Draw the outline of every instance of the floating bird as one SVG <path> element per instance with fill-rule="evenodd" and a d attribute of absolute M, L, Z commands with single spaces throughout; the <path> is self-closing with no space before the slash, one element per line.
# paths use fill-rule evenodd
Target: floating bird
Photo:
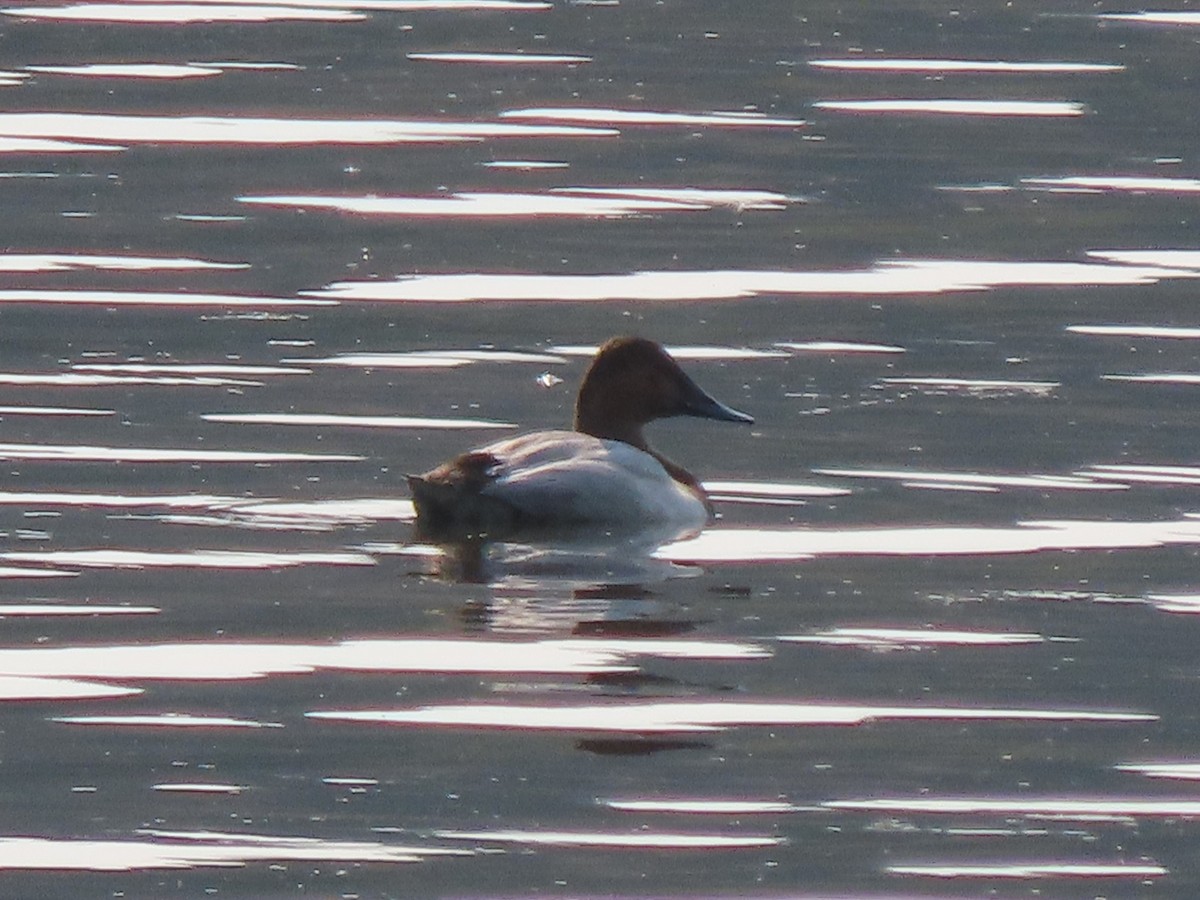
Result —
<path fill-rule="evenodd" d="M 658 418 L 689 416 L 752 424 L 752 417 L 720 403 L 698 386 L 658 343 L 639 337 L 617 337 L 602 345 L 586 372 L 576 400 L 573 429 L 534 432 L 471 450 L 420 476 L 408 476 L 420 531 L 430 535 L 492 535 L 550 526 L 594 524 L 619 526 L 670 525 L 700 529 L 711 515 L 711 505 L 695 476 L 647 446 L 643 426 Z"/>

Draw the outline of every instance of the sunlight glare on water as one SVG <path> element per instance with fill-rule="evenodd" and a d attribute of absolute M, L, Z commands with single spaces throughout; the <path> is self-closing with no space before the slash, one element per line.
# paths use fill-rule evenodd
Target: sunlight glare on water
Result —
<path fill-rule="evenodd" d="M 1021 262 L 938 260 L 886 261 L 871 269 L 852 271 L 650 271 L 603 275 L 522 275 L 474 273 L 408 276 L 389 282 L 336 282 L 318 291 L 306 291 L 303 296 L 362 301 L 430 302 L 575 300 L 579 301 L 741 299 L 767 294 L 879 296 L 982 291 L 1006 286 L 1101 285 L 1151 285 L 1164 279 L 1200 277 L 1200 270 L 1069 262 L 1034 261 Z"/>

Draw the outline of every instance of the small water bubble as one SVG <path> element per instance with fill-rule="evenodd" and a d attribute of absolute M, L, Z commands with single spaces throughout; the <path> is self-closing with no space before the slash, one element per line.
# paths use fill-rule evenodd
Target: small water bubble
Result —
<path fill-rule="evenodd" d="M 564 379 L 547 371 L 540 374 L 536 379 L 536 383 L 540 386 L 547 389 L 555 387 L 559 384 L 563 383 Z"/>

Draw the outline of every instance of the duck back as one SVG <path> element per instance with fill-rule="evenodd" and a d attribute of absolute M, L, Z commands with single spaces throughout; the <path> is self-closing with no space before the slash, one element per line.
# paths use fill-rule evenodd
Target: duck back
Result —
<path fill-rule="evenodd" d="M 410 479 L 419 519 L 428 525 L 475 527 L 485 531 L 504 531 L 553 523 L 601 523 L 608 524 L 669 523 L 685 527 L 702 528 L 709 514 L 703 499 L 694 488 L 675 479 L 654 455 L 617 440 L 608 440 L 569 431 L 546 431 L 504 440 L 459 457 L 427 475 Z"/>

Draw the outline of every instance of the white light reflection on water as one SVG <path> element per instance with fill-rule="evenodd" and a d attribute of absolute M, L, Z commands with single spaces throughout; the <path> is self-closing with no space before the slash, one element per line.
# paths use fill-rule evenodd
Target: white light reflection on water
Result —
<path fill-rule="evenodd" d="M 290 526 L 363 523 L 394 520 L 411 521 L 415 519 L 415 509 L 411 500 L 383 498 L 351 498 L 345 499 L 303 501 L 240 501 L 227 507 L 230 513 L 247 518 L 252 522 L 264 520 Z M 219 524 L 229 524 L 228 520 L 222 520 Z"/>
<path fill-rule="evenodd" d="M 1168 875 L 1169 869 L 1153 863 L 1146 864 L 1077 862 L 1018 862 L 1000 863 L 990 862 L 974 864 L 962 863 L 889 865 L 886 870 L 889 874 L 933 877 L 938 878 L 1011 879 L 1077 878 L 1152 878 Z"/>
<path fill-rule="evenodd" d="M 1200 339 L 1200 328 L 1190 327 L 1152 325 L 1073 325 L 1066 328 L 1066 332 L 1094 336 L 1103 336 L 1176 339 Z"/>
<path fill-rule="evenodd" d="M 1093 521 L 1089 520 L 1029 521 L 1010 527 L 971 526 L 957 527 L 922 526 L 883 528 L 818 529 L 814 528 L 711 528 L 695 537 L 668 544 L 652 552 L 653 556 L 678 563 L 719 563 L 798 560 L 817 557 L 866 555 L 927 557 L 936 556 L 996 555 L 1053 551 L 1090 550 L 1127 550 L 1200 544 L 1200 520 L 1185 518 L 1165 521 Z"/>
<path fill-rule="evenodd" d="M 788 354 L 782 351 L 732 347 L 712 346 L 689 346 L 669 344 L 665 348 L 676 360 L 695 361 L 716 361 L 770 359 L 787 358 Z M 591 358 L 599 349 L 599 345 L 551 345 L 550 351 L 563 356 Z"/>
<path fill-rule="evenodd" d="M 825 801 L 820 806 L 829 809 L 881 813 L 1018 816 L 1024 818 L 1082 821 L 1122 821 L 1152 818 L 1200 818 L 1200 801 L 1189 798 L 1161 798 L 1155 799 L 1098 797 L 1094 798 L 1023 797 L 1011 798 L 965 797 L 950 797 L 936 798 L 922 797 L 918 798 L 878 798 Z"/>
<path fill-rule="evenodd" d="M 162 783 L 153 785 L 151 789 L 157 792 L 177 794 L 188 794 L 205 795 L 220 794 L 237 795 L 248 788 L 244 785 L 209 783 Z"/>
<path fill-rule="evenodd" d="M 82 462 L 238 463 L 266 464 L 284 462 L 332 462 L 361 461 L 365 457 L 354 455 L 330 454 L 316 454 L 297 452 L 272 452 L 167 448 L 124 448 L 100 446 L 0 443 L 0 459 L 17 460 L 58 460 Z"/>
<path fill-rule="evenodd" d="M 484 843 L 511 843 L 535 846 L 562 846 L 588 848 L 656 849 L 706 849 L 710 850 L 758 848 L 777 846 L 785 843 L 782 838 L 769 835 L 704 834 L 639 831 L 631 833 L 613 832 L 581 832 L 498 829 L 489 831 L 436 831 L 435 837 Z"/>
<path fill-rule="evenodd" d="M 614 799 L 598 800 L 602 805 L 611 809 L 628 812 L 656 812 L 690 814 L 749 815 L 799 812 L 800 808 L 786 801 L 774 800 L 770 801 L 691 799 L 682 798 L 670 799 L 663 799 L 638 799 L 634 800 Z"/>
<path fill-rule="evenodd" d="M 517 217 L 521 216 L 614 217 L 642 215 L 659 212 L 708 210 L 720 206 L 741 210 L 782 210 L 798 198 L 769 191 L 683 188 L 569 187 L 552 189 L 546 193 L 458 192 L 434 196 L 241 196 L 236 199 L 245 204 L 306 209 L 325 209 L 360 214 L 423 217 Z"/>
<path fill-rule="evenodd" d="M 533 171 L 545 169 L 561 169 L 570 168 L 570 163 L 563 161 L 539 160 L 492 160 L 479 163 L 483 168 L 506 169 L 518 171 Z"/>
<path fill-rule="evenodd" d="M 880 379 L 880 385 L 915 388 L 923 393 L 936 394 L 962 394 L 978 396 L 991 396 L 1026 395 L 1048 397 L 1061 386 L 1061 382 L 1008 380 L 1002 379 L 974 379 L 928 376 L 930 377 L 891 377 Z"/>
<path fill-rule="evenodd" d="M 327 365 L 370 368 L 457 368 L 479 362 L 514 363 L 531 363 L 545 365 L 565 364 L 567 360 L 561 355 L 493 350 L 451 350 L 429 351 L 350 353 L 321 358 L 292 358 L 281 360 L 281 362 L 309 365 Z"/>
<path fill-rule="evenodd" d="M 223 729 L 277 729 L 285 727 L 280 723 L 266 722 L 220 716 L 204 716 L 170 713 L 158 715 L 64 716 L 50 717 L 49 721 L 60 724 L 92 726 L 146 728 Z"/>
<path fill-rule="evenodd" d="M 1124 71 L 1125 66 L 1116 64 L 1051 61 L 1014 61 L 924 58 L 857 58 L 809 60 L 808 65 L 815 68 L 855 71 L 869 71 L 935 73 L 1006 73 L 1051 74 L 1090 73 Z"/>
<path fill-rule="evenodd" d="M 104 507 L 133 508 L 158 506 L 187 509 L 217 509 L 248 502 L 245 497 L 196 494 L 174 495 L 137 495 L 57 492 L 26 492 L 0 491 L 0 504 L 12 505 Z"/>
<path fill-rule="evenodd" d="M 1143 12 L 1120 13 L 1108 13 L 1100 14 L 1099 18 L 1112 21 L 1124 21 L 1138 23 L 1177 25 L 1200 25 L 1200 12 L 1182 11 L 1141 11 Z"/>
<path fill-rule="evenodd" d="M 939 628 L 926 628 L 922 629 L 869 627 L 858 628 L 840 627 L 804 635 L 779 635 L 778 640 L 791 643 L 812 643 L 833 646 L 851 646 L 864 649 L 883 650 L 918 649 L 930 647 L 1000 647 L 1018 645 L 1040 644 L 1047 640 L 1041 634 L 1031 633 L 970 631 Z"/>
<path fill-rule="evenodd" d="M 711 499 L 724 502 L 757 503 L 771 502 L 782 503 L 803 503 L 806 499 L 845 496 L 853 493 L 847 489 L 816 485 L 774 482 L 724 481 L 704 481 L 703 486 Z"/>
<path fill-rule="evenodd" d="M 0 579 L 31 578 L 39 579 L 48 578 L 77 577 L 79 573 L 75 571 L 50 569 L 41 568 L 37 569 L 9 566 L 0 566 Z"/>
<path fill-rule="evenodd" d="M 151 80 L 175 80 L 212 77 L 224 74 L 226 70 L 265 71 L 298 71 L 302 67 L 289 63 L 267 62 L 260 63 L 250 62 L 221 61 L 217 62 L 189 62 L 185 64 L 173 64 L 148 62 L 128 63 L 96 63 L 73 65 L 27 65 L 26 72 L 90 78 L 144 79 Z M 156 4 L 142 3 L 132 9 L 154 8 Z"/>
<path fill-rule="evenodd" d="M 895 354 L 902 354 L 906 352 L 906 348 L 900 346 L 879 344 L 838 341 L 813 341 L 809 342 L 779 342 L 774 345 L 793 352 L 838 353 Z"/>
<path fill-rule="evenodd" d="M 613 136 L 619 133 L 612 129 L 562 125 L 558 126 L 487 122 L 368 119 L 315 119 L 218 116 L 167 116 L 76 113 L 0 112 L 0 136 L 28 138 L 48 138 L 120 142 L 125 144 L 270 145 L 441 143 L 484 140 L 491 138 L 559 138 Z"/>
<path fill-rule="evenodd" d="M 127 871 L 208 867 L 241 867 L 253 862 L 414 863 L 435 856 L 471 856 L 470 851 L 441 848 L 408 847 L 374 842 L 330 841 L 313 838 L 214 832 L 175 832 L 142 830 L 138 839 L 98 840 L 70 838 L 0 837 L 0 870 Z"/>
<path fill-rule="evenodd" d="M 1017 100 L 945 99 L 886 99 L 819 101 L 812 104 L 815 108 L 846 112 L 892 114 L 925 114 L 994 117 L 1078 117 L 1084 115 L 1085 109 L 1082 103 L 1063 101 Z"/>
<path fill-rule="evenodd" d="M 1168 613 L 1190 615 L 1200 614 L 1200 595 L 1194 594 L 1150 594 L 1146 599 L 1159 611 Z"/>
<path fill-rule="evenodd" d="M 307 375 L 312 374 L 311 370 L 293 367 L 237 364 L 127 363 L 113 363 L 109 364 L 88 363 L 71 365 L 72 371 L 86 372 L 146 374 L 221 376 L 245 376 Z"/>
<path fill-rule="evenodd" d="M 115 415 L 116 411 L 111 409 L 76 407 L 7 406 L 0 406 L 0 416 L 11 415 L 81 417 L 103 417 Z"/>
<path fill-rule="evenodd" d="M 1195 385 L 1200 384 L 1200 373 L 1138 373 L 1136 374 L 1106 374 L 1101 377 L 1106 381 L 1136 383 L 1186 385 Z"/>
<path fill-rule="evenodd" d="M 172 80 L 218 76 L 222 73 L 220 68 L 211 68 L 194 64 L 180 65 L 149 63 L 116 63 L 114 64 L 91 64 L 68 66 L 38 65 L 30 65 L 25 68 L 32 73 L 99 78 L 123 78 Z"/>
<path fill-rule="evenodd" d="M 563 54 L 483 52 L 411 52 L 406 54 L 406 59 L 450 63 L 516 65 L 553 65 L 558 64 L 577 65 L 591 62 L 593 57 L 587 56 Z"/>
<path fill-rule="evenodd" d="M 63 372 L 51 373 L 24 373 L 0 372 L 0 384 L 69 387 L 90 387 L 116 385 L 232 387 L 258 387 L 264 383 L 256 380 L 206 376 L 158 375 L 120 375 L 93 373 Z"/>
<path fill-rule="evenodd" d="M 281 425 L 427 429 L 505 429 L 514 428 L 516 424 L 483 419 L 386 416 L 363 416 L 332 414 L 270 413 L 250 413 L 240 414 L 211 413 L 200 415 L 203 421 L 227 423 Z"/>
<path fill-rule="evenodd" d="M 605 196 L 615 198 L 632 198 L 684 203 L 706 208 L 723 206 L 739 210 L 782 210 L 792 203 L 798 202 L 801 198 L 772 191 L 741 189 L 705 189 L 690 187 L 681 188 L 659 187 L 565 187 L 552 189 L 550 193 L 584 196 Z"/>
<path fill-rule="evenodd" d="M 582 122 L 614 126 L 632 125 L 649 126 L 699 126 L 757 128 L 795 128 L 807 123 L 802 119 L 771 117 L 759 112 L 736 111 L 689 113 L 682 112 L 573 107 L 546 107 L 507 110 L 499 114 L 501 118 L 557 121 L 564 122 Z"/>
<path fill-rule="evenodd" d="M 1130 763 L 1116 765 L 1114 768 L 1119 771 L 1136 773 L 1150 778 L 1161 779 L 1191 781 L 1200 781 L 1200 762 L 1190 761 L 1180 761 L 1176 762 Z"/>
<path fill-rule="evenodd" d="M 1200 192 L 1200 179 L 1171 177 L 1129 176 L 1070 176 L 1066 177 L 1034 177 L 1021 179 L 1021 183 L 1028 186 L 1061 191 L 1075 189 L 1086 192 L 1177 193 L 1189 194 Z"/>
<path fill-rule="evenodd" d="M 812 470 L 817 474 L 828 476 L 901 482 L 907 486 L 927 487 L 932 486 L 969 489 L 976 487 L 1001 488 L 1027 488 L 1037 490 L 1122 490 L 1127 486 L 1110 481 L 1098 481 L 1083 474 L 1065 475 L 1031 474 L 1009 475 L 990 474 L 974 472 L 945 472 L 911 469 L 886 470 L 819 468 Z"/>
<path fill-rule="evenodd" d="M 258 308 L 327 306 L 334 305 L 327 300 L 309 297 L 296 298 L 197 293 L 176 293 L 100 290 L 29 289 L 0 289 L 0 303 L 101 305 L 106 306 L 132 306 Z"/>
<path fill-rule="evenodd" d="M 230 681 L 329 671 L 515 675 L 520 674 L 585 675 L 636 672 L 635 658 L 753 661 L 769 658 L 772 652 L 759 644 L 731 641 L 578 638 L 537 640 L 499 640 L 444 638 L 398 638 L 394 639 L 349 640 L 331 644 L 207 642 L 60 647 L 0 648 L 0 676 L 145 680 Z"/>
<path fill-rule="evenodd" d="M 156 257 L 55 253 L 39 254 L 17 253 L 1 253 L 0 258 L 0 272 L 52 272 L 82 270 L 151 271 L 199 270 L 241 270 L 250 268 L 250 264 L 242 262 L 222 262 L 184 257 Z"/>
<path fill-rule="evenodd" d="M 326 209 L 359 214 L 422 217 L 621 217 L 673 211 L 700 211 L 708 208 L 702 204 L 679 201 L 622 197 L 580 197 L 550 194 L 482 192 L 461 192 L 438 197 L 363 196 L 359 197 L 299 196 L 243 196 L 235 199 L 244 204 L 305 209 Z"/>
<path fill-rule="evenodd" d="M 180 24 L 233 22 L 245 24 L 290 21 L 345 22 L 364 20 L 367 15 L 347 9 L 307 8 L 301 6 L 260 4 L 256 5 L 224 5 L 216 3 L 156 3 L 148 2 L 126 3 L 94 3 L 83 2 L 63 6 L 19 7 L 0 8 L 0 14 L 14 17 L 60 21 L 105 22 L 136 24 Z"/>
<path fill-rule="evenodd" d="M 1136 265 L 1150 265 L 1196 269 L 1200 269 L 1200 251 L 1185 249 L 1153 249 L 1151 250 L 1098 250 L 1088 251 L 1087 256 L 1114 262 Z"/>
<path fill-rule="evenodd" d="M 12 7 L 0 9 L 0 13 L 17 17 L 72 21 L 97 21 L 135 23 L 172 23 L 177 24 L 227 22 L 256 23 L 286 21 L 358 21 L 366 18 L 366 11 L 476 11 L 480 10 L 515 11 L 549 9 L 551 4 L 537 0 L 283 0 L 277 3 L 261 0 L 192 0 L 186 3 L 137 2 L 133 3 L 76 3 L 62 6 Z"/>
<path fill-rule="evenodd" d="M 0 136 L 0 153 L 29 154 L 54 153 L 79 153 L 118 152 L 129 149 L 122 145 L 95 143 L 83 143 L 48 139 L 28 138 L 12 138 Z"/>
<path fill-rule="evenodd" d="M 1139 266 L 1091 262 L 952 260 L 885 260 L 868 269 L 825 271 L 708 270 L 642 271 L 618 274 L 568 275 L 496 273 L 468 273 L 413 275 L 386 281 L 350 281 L 333 283 L 319 290 L 302 292 L 304 296 L 363 301 L 424 302 L 507 301 L 586 301 L 739 299 L 771 294 L 873 296 L 909 295 L 980 291 L 998 287 L 1148 285 L 1167 279 L 1200 277 L 1200 271 L 1158 266 Z"/>
<path fill-rule="evenodd" d="M 0 617 L 46 617 L 69 616 L 112 616 L 157 614 L 161 612 L 161 608 L 147 606 L 91 605 L 49 603 L 26 603 L 22 604 L 0 604 Z"/>
<path fill-rule="evenodd" d="M 234 215 L 200 214 L 176 213 L 170 217 L 178 221 L 204 223 L 213 223 L 242 222 L 247 220 L 247 216 Z"/>
<path fill-rule="evenodd" d="M 300 501 L 198 494 L 184 495 L 136 495 L 48 492 L 24 492 L 0 491 L 0 505 L 17 505 L 33 507 L 88 507 L 142 510 L 149 511 L 156 508 L 214 513 L 209 516 L 155 516 L 161 520 L 224 526 L 235 525 L 326 530 L 339 525 L 386 521 L 411 521 L 416 518 L 412 500 L 385 498 L 353 498 Z M 37 576 L 46 571 L 38 569 L 15 569 L 7 571 Z"/>
<path fill-rule="evenodd" d="M 367 554 L 348 552 L 285 552 L 230 550 L 144 551 L 117 549 L 88 549 L 90 550 L 14 551 L 0 553 L 0 559 L 27 564 L 67 565 L 82 568 L 119 569 L 172 568 L 190 568 L 236 570 L 265 570 L 313 565 L 344 566 L 374 566 L 375 559 Z"/>
<path fill-rule="evenodd" d="M 1128 482 L 1167 485 L 1193 485 L 1200 484 L 1200 467 L 1134 464 L 1097 464 L 1077 473 L 1086 477 L 1098 479 L 1115 479 Z"/>
<path fill-rule="evenodd" d="M 630 734 L 709 733 L 744 726 L 775 727 L 852 726 L 883 720 L 930 721 L 1053 722 L 1157 722 L 1157 716 L 1143 713 L 1095 710 L 1013 709 L 974 707 L 900 707 L 834 704 L 826 702 L 801 702 L 728 700 L 714 701 L 690 700 L 622 703 L 600 702 L 578 706 L 510 704 L 446 704 L 397 709 L 309 711 L 305 716 L 321 720 L 426 727 L 454 727 L 478 729 L 533 730 Z"/>
<path fill-rule="evenodd" d="M 110 699 L 135 695 L 143 693 L 141 689 L 80 681 L 73 679 L 0 675 L 0 700 L 9 701 L 79 700 L 96 699 Z"/>
<path fill-rule="evenodd" d="M 259 62 L 236 60 L 217 60 L 215 61 L 193 61 L 188 63 L 189 66 L 198 66 L 204 68 L 218 68 L 224 70 L 266 71 L 299 71 L 305 67 L 294 63 L 274 61 Z"/>
<path fill-rule="evenodd" d="M 213 515 L 172 513 L 133 515 L 123 516 L 128 520 L 155 521 L 173 525 L 248 529 L 266 531 L 310 532 L 330 532 L 349 524 L 367 524 L 373 520 L 360 517 L 344 516 L 332 516 L 322 517 L 315 515 L 293 516 L 249 513 L 244 514 L 239 511 L 231 511 L 227 513 Z M 415 511 L 412 516 L 394 515 L 395 519 L 415 518 Z"/>

